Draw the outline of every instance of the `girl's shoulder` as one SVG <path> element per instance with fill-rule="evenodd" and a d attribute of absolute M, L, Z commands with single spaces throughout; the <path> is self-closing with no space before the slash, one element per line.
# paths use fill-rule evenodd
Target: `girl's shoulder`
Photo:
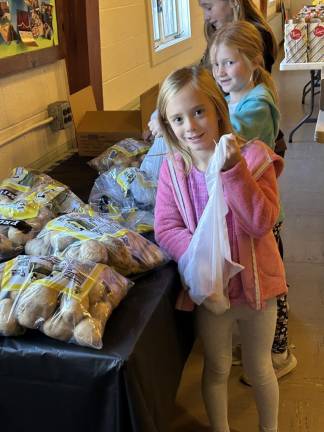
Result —
<path fill-rule="evenodd" d="M 257 179 L 262 175 L 265 170 L 273 164 L 276 172 L 277 177 L 280 175 L 283 169 L 284 163 L 282 158 L 274 153 L 274 151 L 262 141 L 256 139 L 248 142 L 244 145 L 241 151 L 243 156 L 246 161 L 248 168 L 253 175 Z"/>
<path fill-rule="evenodd" d="M 258 101 L 264 100 L 273 102 L 273 97 L 269 89 L 264 83 L 260 83 L 254 87 L 241 99 L 242 103 L 253 100 Z"/>

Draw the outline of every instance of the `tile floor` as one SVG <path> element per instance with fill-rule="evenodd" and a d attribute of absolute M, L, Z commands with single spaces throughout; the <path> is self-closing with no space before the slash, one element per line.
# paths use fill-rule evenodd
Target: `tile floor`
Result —
<path fill-rule="evenodd" d="M 290 309 L 289 322 L 290 343 L 298 360 L 298 366 L 293 372 L 280 380 L 280 432 L 324 432 L 324 239 L 324 146 L 313 142 L 315 124 L 303 125 L 295 134 L 293 143 L 289 143 L 286 155 L 286 168 L 280 180 L 282 199 L 286 214 L 283 232 L 287 278 L 290 285 L 289 300 Z M 188 361 L 179 390 L 171 432 L 210 432 L 200 392 L 200 378 L 202 366 L 201 348 L 197 342 Z M 281 126 L 288 142 L 288 133 L 303 115 L 303 108 L 301 104 L 301 90 L 309 78 L 309 72 L 279 72 L 277 64 L 274 74 L 280 96 L 282 117 Z M 257 432 L 256 412 L 250 388 L 239 383 L 238 378 L 241 373 L 241 367 L 237 366 L 232 368 L 229 386 L 229 402 L 230 422 L 233 432 Z M 307 110 L 309 98 L 307 98 L 305 107 Z"/>

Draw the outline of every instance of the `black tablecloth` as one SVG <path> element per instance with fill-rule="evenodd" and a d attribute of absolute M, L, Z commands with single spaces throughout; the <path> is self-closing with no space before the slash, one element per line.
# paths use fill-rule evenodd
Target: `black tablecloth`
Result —
<path fill-rule="evenodd" d="M 24 336 L 17 338 L 0 338 L 0 432 L 133 432 L 146 432 L 169 431 L 169 422 L 175 396 L 183 367 L 191 346 L 191 315 L 174 311 L 174 302 L 179 282 L 175 264 L 173 262 L 140 277 L 125 299 L 113 313 L 106 326 L 103 350 L 95 350 L 64 343 L 51 339 L 36 331 L 28 331 Z"/>

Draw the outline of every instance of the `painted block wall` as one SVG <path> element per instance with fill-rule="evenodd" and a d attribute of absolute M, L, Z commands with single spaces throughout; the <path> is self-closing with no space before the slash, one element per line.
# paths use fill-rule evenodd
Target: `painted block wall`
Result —
<path fill-rule="evenodd" d="M 0 143 L 10 136 L 14 135 L 36 123 L 48 118 L 47 109 L 48 104 L 60 100 L 66 100 L 68 96 L 68 86 L 64 59 L 52 64 L 0 79 L 0 97 L 1 105 L 0 128 Z M 50 159 L 58 159 L 61 153 L 65 151 L 72 144 L 74 133 L 73 128 L 53 133 L 49 126 L 44 126 L 26 134 L 19 138 L 0 147 L 0 179 L 5 178 L 15 166 L 28 166 L 38 164 L 43 165 Z"/>
<path fill-rule="evenodd" d="M 205 47 L 205 41 L 203 33 L 203 16 L 197 0 L 190 0 L 191 16 L 191 29 L 192 33 L 191 48 L 184 51 L 180 54 L 170 58 L 163 62 L 156 65 L 151 65 L 148 15 L 146 2 L 151 0 L 100 0 L 100 29 L 102 64 L 104 110 L 119 109 L 126 106 L 143 92 L 162 80 L 172 70 L 198 61 L 202 55 Z"/>

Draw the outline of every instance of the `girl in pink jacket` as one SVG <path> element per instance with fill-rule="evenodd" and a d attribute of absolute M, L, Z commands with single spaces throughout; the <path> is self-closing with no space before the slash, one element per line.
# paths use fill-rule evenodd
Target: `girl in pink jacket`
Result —
<path fill-rule="evenodd" d="M 230 209 L 226 217 L 232 260 L 244 265 L 244 270 L 230 280 L 228 290 L 231 308 L 220 315 L 213 314 L 203 305 L 196 307 L 197 329 L 203 344 L 205 357 L 202 384 L 203 395 L 208 415 L 214 432 L 229 432 L 227 409 L 227 383 L 232 363 L 232 327 L 236 321 L 241 334 L 243 366 L 252 384 L 259 416 L 260 431 L 277 432 L 279 393 L 277 380 L 272 366 L 271 351 L 276 322 L 276 297 L 287 292 L 283 265 L 272 231 L 279 212 L 279 203 L 277 179 L 283 168 L 283 160 L 261 141 L 253 141 L 240 146 L 241 140 L 233 135 L 226 144 L 226 158 L 221 175 L 225 199 Z M 187 249 L 208 200 L 208 194 L 204 175 L 210 159 L 221 136 L 232 132 L 226 102 L 211 75 L 204 69 L 197 67 L 188 67 L 176 71 L 167 77 L 161 88 L 158 100 L 159 119 L 175 170 L 176 181 L 172 177 L 167 160 L 163 162 L 160 173 L 155 210 L 155 234 L 157 242 L 176 262 Z M 184 290 L 177 301 L 177 308 L 191 310 L 194 305 Z"/>

